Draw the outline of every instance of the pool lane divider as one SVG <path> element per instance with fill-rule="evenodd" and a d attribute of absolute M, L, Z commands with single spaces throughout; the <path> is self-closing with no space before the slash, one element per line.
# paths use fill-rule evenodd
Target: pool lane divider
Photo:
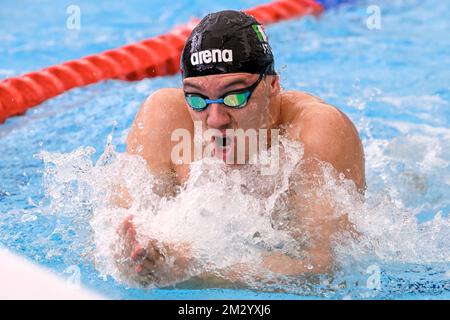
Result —
<path fill-rule="evenodd" d="M 173 75 L 179 72 L 181 53 L 185 43 L 192 30 L 200 20 L 194 19 L 188 23 L 177 27 L 168 33 L 149 39 L 71 61 L 19 76 L 0 81 L 0 124 L 10 117 L 24 114 L 27 109 L 36 106 L 49 99 L 73 88 L 84 86 L 108 79 L 116 79 L 130 81 L 140 80 L 144 78 L 169 75 Z M 308 15 L 320 15 L 324 10 L 347 0 L 278 0 L 243 11 L 253 16 L 263 25 L 267 25 Z"/>

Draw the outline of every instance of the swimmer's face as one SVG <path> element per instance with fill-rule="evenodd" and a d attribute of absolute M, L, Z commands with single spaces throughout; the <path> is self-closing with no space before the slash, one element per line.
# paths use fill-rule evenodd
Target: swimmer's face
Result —
<path fill-rule="evenodd" d="M 220 131 L 224 137 L 227 129 L 242 129 L 245 131 L 249 129 L 253 129 L 257 131 L 260 129 L 272 129 L 275 117 L 274 110 L 271 106 L 280 90 L 278 76 L 272 76 L 266 75 L 254 90 L 250 98 L 245 106 L 239 109 L 232 108 L 220 103 L 210 103 L 204 111 L 194 111 L 186 102 L 186 107 L 189 111 L 193 121 L 201 121 L 203 130 L 216 129 Z M 183 80 L 183 91 L 191 93 L 197 93 L 210 99 L 217 99 L 221 98 L 228 93 L 241 90 L 254 84 L 259 78 L 259 74 L 239 73 L 231 73 L 229 74 L 212 75 L 197 77 L 191 77 Z M 230 141 L 222 140 L 224 146 Z M 226 158 L 221 152 L 221 157 Z M 246 158 L 248 158 L 248 152 L 246 152 Z"/>

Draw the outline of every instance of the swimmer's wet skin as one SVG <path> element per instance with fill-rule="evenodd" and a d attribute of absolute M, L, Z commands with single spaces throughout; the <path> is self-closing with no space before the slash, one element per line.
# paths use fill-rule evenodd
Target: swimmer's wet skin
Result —
<path fill-rule="evenodd" d="M 146 162 L 150 171 L 164 183 L 165 187 L 160 192 L 170 195 L 175 194 L 176 187 L 182 185 L 188 179 L 190 162 L 194 161 L 193 155 L 189 156 L 190 161 L 180 163 L 172 161 L 171 153 L 177 142 L 170 139 L 173 131 L 181 128 L 189 131 L 194 138 L 194 122 L 201 123 L 203 130 L 215 129 L 213 156 L 226 161 L 236 149 L 235 138 L 227 134 L 227 129 L 278 129 L 281 135 L 293 141 L 301 142 L 305 150 L 298 174 L 292 174 L 292 184 L 301 190 L 313 190 L 325 182 L 321 163 L 326 162 L 334 167 L 336 175 L 342 174 L 353 183 L 361 193 L 365 188 L 364 157 L 362 145 L 356 129 L 348 117 L 336 108 L 307 93 L 287 90 L 281 90 L 270 45 L 262 27 L 254 18 L 240 11 L 223 11 L 207 15 L 192 32 L 186 43 L 181 60 L 183 83 L 183 89 L 168 88 L 159 90 L 150 95 L 137 114 L 127 139 L 127 154 L 141 156 Z M 254 273 L 254 267 L 240 264 L 226 270 L 217 270 L 214 274 L 205 272 L 198 277 L 208 281 L 220 278 L 224 282 L 245 285 L 247 277 L 260 280 L 267 271 L 282 275 L 320 274 L 329 272 L 333 266 L 333 255 L 331 241 L 333 234 L 339 231 L 353 229 L 346 219 L 336 219 L 330 204 L 318 196 L 306 198 L 296 188 L 296 192 L 290 192 L 287 201 L 291 213 L 289 229 L 294 237 L 298 238 L 305 233 L 311 234 L 305 259 L 300 260 L 279 252 L 265 252 L 258 272 Z M 132 215 L 122 225 L 119 231 L 120 240 L 117 246 L 117 265 L 127 277 L 137 283 L 145 285 L 162 285 L 186 280 L 187 270 L 197 263 L 190 253 L 190 243 L 163 243 L 156 238 L 144 245 L 138 243 Z M 119 187 L 115 203 L 127 209 L 132 202 L 125 189 Z M 249 150 L 245 148 L 245 160 L 250 158 Z M 213 281 L 211 285 L 219 284 Z"/>

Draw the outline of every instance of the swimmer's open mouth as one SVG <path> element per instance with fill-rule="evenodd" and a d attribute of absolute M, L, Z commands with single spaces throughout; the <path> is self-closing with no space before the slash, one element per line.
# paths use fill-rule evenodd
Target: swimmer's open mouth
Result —
<path fill-rule="evenodd" d="M 227 136 L 214 136 L 214 142 L 218 147 L 225 148 L 231 145 L 232 139 L 231 137 Z"/>
<path fill-rule="evenodd" d="M 233 148 L 234 142 L 234 137 L 229 135 L 217 135 L 212 138 L 215 147 L 214 154 L 215 156 L 220 158 L 224 160 L 224 161 L 228 161 L 228 159 L 232 159 L 232 154 L 234 147 Z"/>

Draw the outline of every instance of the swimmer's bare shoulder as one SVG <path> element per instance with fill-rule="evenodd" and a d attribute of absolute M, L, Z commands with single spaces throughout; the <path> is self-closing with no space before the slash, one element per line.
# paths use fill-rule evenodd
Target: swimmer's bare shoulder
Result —
<path fill-rule="evenodd" d="M 174 187 L 182 183 L 188 175 L 189 171 L 188 165 L 182 164 L 174 166 L 171 160 L 171 152 L 174 142 L 170 141 L 173 130 L 182 128 L 189 130 L 193 130 L 193 125 L 188 112 L 184 105 L 184 97 L 181 89 L 171 88 L 164 88 L 156 91 L 149 96 L 142 105 L 135 118 L 128 134 L 126 142 L 126 153 L 130 155 L 139 155 L 145 160 L 150 171 L 162 183 L 154 185 L 154 191 L 161 194 L 169 194 L 174 193 Z M 124 208 L 130 208 L 133 200 L 128 190 L 123 185 L 114 185 L 110 201 L 112 205 Z"/>
<path fill-rule="evenodd" d="M 193 133 L 193 123 L 185 106 L 185 102 L 182 90 L 175 88 L 164 88 L 156 91 L 149 96 L 143 104 L 136 116 L 130 130 L 126 144 L 126 152 L 129 154 L 138 155 L 145 159 L 151 172 L 160 177 L 167 176 L 173 174 L 173 177 L 185 177 L 186 166 L 174 166 L 171 160 L 171 152 L 175 142 L 172 141 L 171 136 L 175 129 L 186 129 Z"/>
<path fill-rule="evenodd" d="M 362 144 L 358 132 L 351 120 L 342 112 L 337 108 L 324 102 L 319 98 L 304 92 L 288 90 L 282 92 L 281 121 L 285 128 L 287 137 L 293 140 L 297 140 L 303 143 L 305 153 L 304 158 L 314 158 L 332 164 L 337 171 L 344 174 L 346 178 L 354 181 L 359 190 L 363 190 L 365 186 L 364 161 L 364 154 Z"/>
<path fill-rule="evenodd" d="M 303 160 L 298 174 L 293 175 L 294 185 L 305 192 L 294 192 L 288 197 L 288 202 L 292 209 L 291 228 L 301 233 L 310 230 L 315 230 L 311 235 L 305 261 L 296 261 L 287 256 L 277 253 L 267 256 L 263 263 L 266 268 L 274 272 L 284 274 L 303 274 L 309 271 L 304 268 L 306 263 L 313 267 L 313 273 L 325 273 L 331 271 L 333 264 L 332 237 L 335 232 L 347 230 L 353 234 L 357 234 L 344 212 L 336 219 L 334 207 L 327 199 L 314 191 L 326 182 L 323 169 L 324 162 L 332 165 L 338 174 L 344 174 L 347 179 L 353 180 L 357 188 L 362 192 L 365 186 L 364 169 L 364 155 L 361 143 L 356 129 L 348 117 L 335 107 L 327 104 L 320 99 L 304 92 L 292 91 L 283 91 L 282 95 L 281 118 L 280 125 L 288 139 L 301 142 L 304 148 Z M 294 231 L 293 237 L 300 236 Z"/>

